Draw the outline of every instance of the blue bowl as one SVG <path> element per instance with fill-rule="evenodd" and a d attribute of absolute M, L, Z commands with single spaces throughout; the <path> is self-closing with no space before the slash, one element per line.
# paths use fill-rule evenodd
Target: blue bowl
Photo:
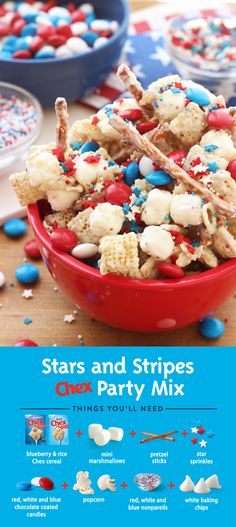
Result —
<path fill-rule="evenodd" d="M 121 51 L 126 39 L 129 17 L 129 9 L 127 0 L 89 0 L 95 6 L 95 11 L 98 17 L 118 21 L 120 26 L 118 31 L 112 36 L 104 46 L 72 57 L 60 59 L 39 59 L 35 60 L 9 59 L 0 59 L 0 81 L 3 81 L 19 85 L 31 92 L 39 99 L 43 106 L 49 106 L 54 105 L 55 98 L 59 96 L 65 97 L 69 103 L 83 97 L 92 91 L 104 81 L 107 76 L 117 64 Z M 74 1 L 79 6 L 83 0 Z M 57 4 L 62 4 L 66 1 L 59 0 Z"/>

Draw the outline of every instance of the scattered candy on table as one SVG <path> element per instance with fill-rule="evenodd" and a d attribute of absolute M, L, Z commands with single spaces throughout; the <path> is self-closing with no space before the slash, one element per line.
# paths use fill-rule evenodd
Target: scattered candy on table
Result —
<path fill-rule="evenodd" d="M 35 342 L 31 340 L 27 339 L 21 339 L 17 341 L 16 342 L 14 346 L 17 347 L 38 347 L 38 344 Z"/>
<path fill-rule="evenodd" d="M 35 108 L 31 102 L 22 99 L 13 94 L 11 96 L 7 96 L 0 92 L 0 150 L 4 151 L 8 147 L 13 145 L 21 140 L 26 138 L 35 126 L 38 120 L 38 117 Z M 22 221 L 17 219 L 13 221 Z M 0 58 L 1 56 L 1 50 L 0 52 Z"/>
<path fill-rule="evenodd" d="M 30 239 L 25 243 L 24 248 L 25 254 L 32 259 L 40 259 L 41 257 L 41 255 L 39 247 L 37 241 L 34 239 Z"/>
<path fill-rule="evenodd" d="M 116 20 L 97 19 L 93 5 L 86 3 L 78 6 L 72 2 L 67 3 L 63 6 L 58 6 L 56 1 L 50 0 L 44 3 L 35 1 L 25 2 L 4 2 L 0 9 L 0 59 L 13 59 L 17 60 L 21 59 L 25 60 L 30 59 L 40 60 L 60 58 L 64 58 L 90 51 L 106 44 L 110 38 L 119 30 L 119 24 Z"/>
<path fill-rule="evenodd" d="M 0 271 L 0 288 L 2 288 L 5 284 L 6 280 L 5 279 L 5 274 L 4 276 L 3 272 Z"/>
<path fill-rule="evenodd" d="M 219 319 L 211 317 L 207 317 L 200 321 L 199 328 L 200 332 L 202 336 L 208 339 L 216 339 L 222 336 L 224 332 L 225 328 L 224 323 Z"/>
<path fill-rule="evenodd" d="M 29 317 L 25 317 L 23 321 L 25 325 L 29 325 L 34 321 Z"/>
<path fill-rule="evenodd" d="M 227 18 L 211 17 L 201 18 L 200 16 L 193 20 L 188 20 L 183 24 L 181 28 L 172 28 L 169 30 L 169 34 L 172 44 L 177 50 L 181 50 L 182 55 L 186 57 L 198 60 L 200 64 L 202 60 L 220 63 L 229 63 L 236 60 L 236 19 L 232 16 Z"/>
<path fill-rule="evenodd" d="M 6 235 L 12 238 L 17 238 L 22 236 L 25 234 L 27 227 L 26 223 L 23 219 L 13 218 L 8 220 L 3 224 L 3 230 Z"/>
<path fill-rule="evenodd" d="M 39 278 L 39 272 L 38 268 L 34 265 L 29 263 L 24 263 L 17 267 L 15 274 L 16 277 L 18 281 L 24 284 L 30 284 L 36 282 Z"/>

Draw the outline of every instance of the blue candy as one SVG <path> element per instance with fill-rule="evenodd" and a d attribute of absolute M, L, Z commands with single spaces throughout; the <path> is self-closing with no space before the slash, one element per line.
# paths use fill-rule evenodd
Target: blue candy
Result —
<path fill-rule="evenodd" d="M 28 23 L 35 22 L 38 16 L 39 16 L 39 12 L 37 11 L 34 13 L 28 13 L 22 16 L 23 19 Z"/>
<path fill-rule="evenodd" d="M 30 23 L 24 27 L 21 32 L 21 37 L 31 36 L 35 36 L 37 32 L 37 25 L 34 23 Z"/>
<path fill-rule="evenodd" d="M 16 268 L 16 270 L 15 275 L 18 281 L 24 284 L 30 284 L 36 282 L 39 278 L 39 271 L 38 269 L 35 265 L 27 263 L 24 263 Z"/>
<path fill-rule="evenodd" d="M 89 142 L 85 142 L 81 148 L 80 151 L 81 155 L 83 153 L 92 151 L 95 152 L 100 148 L 98 144 L 94 141 L 87 141 Z"/>
<path fill-rule="evenodd" d="M 55 57 L 55 51 L 53 50 L 43 50 L 43 48 L 36 53 L 34 58 L 38 59 L 42 59 L 53 58 Z"/>
<path fill-rule="evenodd" d="M 83 144 L 76 141 L 72 141 L 70 144 L 71 148 L 74 150 L 80 150 L 80 149 L 82 145 Z"/>
<path fill-rule="evenodd" d="M 186 92 L 186 97 L 191 101 L 199 105 L 200 106 L 204 106 L 209 105 L 211 101 L 210 100 L 209 95 L 204 91 L 198 88 L 192 87 L 193 88 L 188 88 Z"/>
<path fill-rule="evenodd" d="M 216 318 L 208 317 L 206 317 L 200 322 L 199 327 L 200 332 L 202 336 L 208 339 L 216 339 L 220 337 L 221 337 L 224 332 L 225 326 L 224 328 L 224 323 L 220 320 Z"/>
<path fill-rule="evenodd" d="M 12 57 L 12 52 L 9 50 L 3 50 L 5 51 L 1 51 L 0 54 L 0 58 L 3 59 L 8 59 Z"/>
<path fill-rule="evenodd" d="M 29 48 L 29 44 L 26 39 L 26 38 L 21 37 L 19 38 L 18 39 L 18 40 L 16 44 L 15 50 L 17 51 L 24 50 L 28 50 Z"/>
<path fill-rule="evenodd" d="M 32 485 L 31 482 L 25 481 L 21 481 L 16 484 L 16 488 L 23 491 L 28 491 L 32 489 Z"/>
<path fill-rule="evenodd" d="M 96 20 L 96 15 L 93 13 L 89 13 L 86 18 L 86 22 L 89 27 L 91 23 L 95 20 Z"/>
<path fill-rule="evenodd" d="M 91 32 L 89 31 L 82 34 L 81 37 L 88 45 L 92 47 L 97 39 L 99 38 L 99 35 L 93 32 Z"/>
<path fill-rule="evenodd" d="M 26 231 L 27 227 L 26 222 L 21 219 L 15 218 L 13 218 L 6 221 L 3 226 L 3 230 L 6 235 L 13 238 L 16 238 L 24 235 Z"/>
<path fill-rule="evenodd" d="M 145 176 L 146 181 L 151 184 L 155 186 L 162 186 L 167 184 L 171 182 L 172 181 L 172 177 L 167 173 L 161 170 L 157 170 L 152 172 L 151 172 Z"/>
<path fill-rule="evenodd" d="M 124 179 L 125 183 L 129 185 L 129 186 L 133 185 L 134 181 L 138 178 L 139 174 L 139 167 L 138 163 L 134 162 L 131 162 L 126 168 Z"/>
<path fill-rule="evenodd" d="M 5 51 L 5 50 L 9 50 L 14 52 L 16 45 L 16 44 L 18 40 L 17 36 L 16 36 L 13 35 L 8 37 L 4 40 L 2 49 Z"/>

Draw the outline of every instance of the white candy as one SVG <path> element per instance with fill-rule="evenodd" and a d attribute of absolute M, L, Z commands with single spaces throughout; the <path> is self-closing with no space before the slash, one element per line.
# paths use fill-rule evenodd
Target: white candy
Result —
<path fill-rule="evenodd" d="M 209 487 L 204 480 L 204 478 L 200 478 L 200 479 L 194 488 L 194 492 L 198 494 L 206 494 L 210 493 L 210 489 Z"/>
<path fill-rule="evenodd" d="M 88 46 L 86 42 L 80 38 L 78 37 L 72 37 L 67 40 L 66 45 L 73 54 L 75 54 L 86 51 L 88 50 Z"/>
<path fill-rule="evenodd" d="M 117 441 L 121 441 L 123 439 L 124 433 L 123 429 L 122 428 L 114 427 L 109 427 L 110 437 L 111 435 L 111 440 Z"/>
<path fill-rule="evenodd" d="M 79 36 L 88 30 L 88 25 L 84 22 L 76 22 L 71 25 L 71 29 L 74 36 Z M 98 38 L 97 40 L 99 40 Z"/>
<path fill-rule="evenodd" d="M 87 14 L 95 12 L 94 11 L 94 10 L 93 6 L 89 3 L 85 3 L 79 6 L 80 11 L 81 10 L 85 13 Z"/>
<path fill-rule="evenodd" d="M 55 56 L 58 58 L 65 58 L 73 55 L 72 51 L 69 49 L 67 45 L 63 45 L 59 47 L 55 50 Z"/>
<path fill-rule="evenodd" d="M 119 27 L 119 23 L 115 20 L 111 21 L 109 25 L 109 29 L 114 33 L 116 33 L 118 31 Z"/>
<path fill-rule="evenodd" d="M 101 19 L 97 19 L 92 22 L 90 26 L 91 30 L 98 32 L 104 31 L 109 29 L 110 28 L 110 24 L 107 20 Z"/>
<path fill-rule="evenodd" d="M 211 489 L 218 489 L 222 488 L 220 484 L 219 483 L 218 475 L 214 474 L 208 478 L 205 482 L 208 486 Z"/>
<path fill-rule="evenodd" d="M 3 7 L 7 10 L 14 10 L 15 8 L 15 2 L 9 1 L 7 1 L 3 3 Z"/>
<path fill-rule="evenodd" d="M 95 434 L 99 432 L 103 429 L 103 426 L 100 424 L 90 424 L 88 428 L 88 434 L 90 439 L 94 439 Z"/>
<path fill-rule="evenodd" d="M 200 195 L 184 194 L 180 194 L 178 195 L 173 195 L 171 201 L 170 214 L 172 218 L 176 224 L 180 224 L 186 227 L 190 224 L 195 226 L 202 224 L 202 212 L 201 208 L 202 202 Z"/>
<path fill-rule="evenodd" d="M 108 42 L 108 39 L 104 37 L 99 37 L 94 43 L 93 48 L 99 48 L 104 45 Z"/>
<path fill-rule="evenodd" d="M 68 15 L 70 18 L 70 14 L 69 11 L 65 8 L 57 6 L 53 7 L 48 11 L 49 15 L 55 16 L 58 17 L 64 17 L 68 18 Z"/>
<path fill-rule="evenodd" d="M 144 177 L 151 172 L 155 170 L 154 169 L 153 161 L 146 156 L 143 156 L 140 161 L 139 164 L 139 170 L 142 176 Z"/>
<path fill-rule="evenodd" d="M 146 202 L 143 204 L 141 218 L 143 222 L 147 225 L 159 225 L 169 220 L 170 208 L 172 196 L 170 192 L 157 189 L 153 189 L 153 190 L 149 192 Z"/>
<path fill-rule="evenodd" d="M 98 205 L 93 211 L 89 219 L 91 232 L 97 236 L 115 235 L 119 233 L 122 227 L 125 217 L 122 207 L 108 203 L 103 203 Z"/>
<path fill-rule="evenodd" d="M 0 288 L 4 286 L 5 282 L 5 278 L 4 274 L 0 271 Z"/>
<path fill-rule="evenodd" d="M 191 478 L 187 475 L 186 474 L 185 480 L 181 483 L 180 487 L 179 487 L 182 492 L 193 492 L 194 490 L 194 484 Z"/>
<path fill-rule="evenodd" d="M 35 21 L 36 23 L 39 27 L 44 26 L 53 26 L 53 24 L 49 18 L 45 15 L 44 14 L 40 14 L 39 17 L 38 15 Z"/>
<path fill-rule="evenodd" d="M 142 250 L 146 253 L 161 260 L 165 260 L 170 257 L 174 250 L 174 243 L 172 239 L 171 234 L 167 231 L 158 226 L 147 226 L 144 230 L 140 238 L 140 245 Z"/>
<path fill-rule="evenodd" d="M 39 481 L 41 478 L 42 477 L 35 477 L 31 479 L 31 484 L 35 486 L 40 486 Z"/>
<path fill-rule="evenodd" d="M 96 433 L 94 439 L 95 443 L 99 446 L 104 446 L 110 442 L 111 436 L 109 430 L 106 430 L 104 429 L 99 432 Z"/>
<path fill-rule="evenodd" d="M 79 197 L 79 192 L 75 190 L 75 191 L 56 190 L 52 189 L 47 191 L 47 197 L 50 204 L 53 210 L 58 211 L 62 211 L 71 207 Z"/>
<path fill-rule="evenodd" d="M 92 243 L 83 243 L 79 245 L 78 245 L 72 249 L 71 255 L 78 259 L 84 259 L 89 258 L 96 255 L 98 251 L 98 246 Z"/>
<path fill-rule="evenodd" d="M 33 13 L 37 14 L 37 10 L 32 6 L 26 3 L 21 3 L 17 10 L 17 12 L 22 16 L 27 15 Z"/>

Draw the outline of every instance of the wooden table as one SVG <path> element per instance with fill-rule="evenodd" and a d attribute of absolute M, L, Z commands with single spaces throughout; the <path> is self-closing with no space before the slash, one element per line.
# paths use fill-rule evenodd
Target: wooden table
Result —
<path fill-rule="evenodd" d="M 41 277 L 39 283 L 32 287 L 34 296 L 27 300 L 22 297 L 23 288 L 14 278 L 15 269 L 18 264 L 22 263 L 25 257 L 23 246 L 27 239 L 32 238 L 32 233 L 29 227 L 27 234 L 21 240 L 14 240 L 7 238 L 0 230 L 0 269 L 5 275 L 7 280 L 5 289 L 0 290 L 0 345 L 12 346 L 17 339 L 23 338 L 32 339 L 42 346 L 80 346 L 80 335 L 82 335 L 85 346 L 106 346 L 110 345 L 123 346 L 177 346 L 236 345 L 236 299 L 230 299 L 215 315 L 223 320 L 227 321 L 225 333 L 219 341 L 207 341 L 199 335 L 197 324 L 185 329 L 172 332 L 148 334 L 133 333 L 114 329 L 94 321 L 90 321 L 85 313 L 79 310 L 75 320 L 72 324 L 64 323 L 64 315 L 72 313 L 77 309 L 70 300 L 66 298 L 62 292 L 54 290 L 55 284 L 42 261 L 37 263 Z M 42 143 L 51 140 L 54 123 L 53 111 L 48 111 L 46 117 L 46 122 Z M 152 5 L 156 2 L 146 0 L 134 0 L 131 7 L 138 9 Z M 70 112 L 73 120 L 78 109 L 72 105 Z M 32 323 L 28 325 L 24 324 L 24 317 L 32 318 Z"/>

